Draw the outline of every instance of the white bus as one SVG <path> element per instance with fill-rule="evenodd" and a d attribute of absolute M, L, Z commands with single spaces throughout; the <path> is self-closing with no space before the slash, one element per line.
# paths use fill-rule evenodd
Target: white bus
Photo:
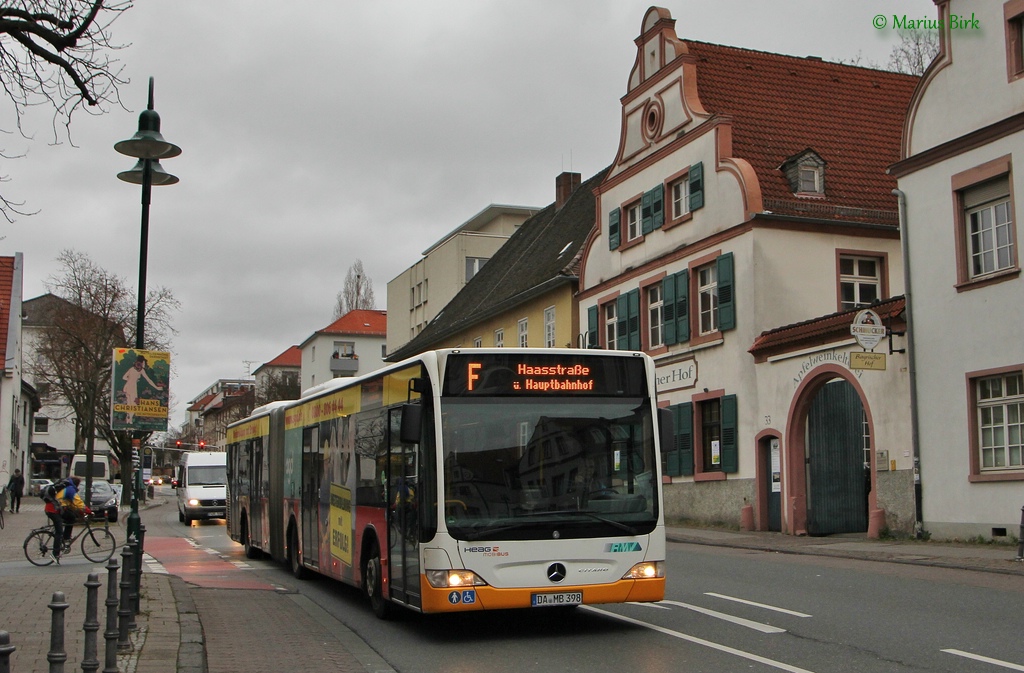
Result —
<path fill-rule="evenodd" d="M 661 493 L 660 426 L 655 391 L 653 361 L 643 353 L 564 349 L 455 349 L 429 352 L 359 378 L 336 379 L 306 392 L 300 400 L 269 404 L 228 428 L 228 530 L 252 558 L 264 553 L 289 564 L 296 577 L 312 571 L 364 588 L 377 615 L 384 618 L 395 604 L 426 613 L 661 600 L 664 595 L 665 537 Z"/>

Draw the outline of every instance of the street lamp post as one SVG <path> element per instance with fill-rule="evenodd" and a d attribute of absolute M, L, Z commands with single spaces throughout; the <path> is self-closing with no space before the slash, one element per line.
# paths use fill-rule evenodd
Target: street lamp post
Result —
<path fill-rule="evenodd" d="M 136 350 L 145 349 L 145 316 L 147 263 L 149 228 L 149 215 L 152 186 L 171 185 L 179 181 L 177 177 L 165 172 L 158 160 L 175 157 L 181 154 L 181 148 L 167 141 L 160 135 L 160 117 L 154 109 L 154 81 L 152 76 L 149 80 L 148 103 L 147 109 L 140 113 L 138 132 L 131 138 L 114 144 L 115 151 L 139 160 L 133 169 L 119 173 L 117 177 L 123 181 L 142 186 L 142 208 L 138 297 L 136 324 Z M 134 474 L 131 505 L 131 512 L 128 518 L 127 531 L 129 536 L 139 537 L 140 521 L 138 510 L 138 502 L 142 487 L 141 478 L 141 469 L 137 469 Z"/>

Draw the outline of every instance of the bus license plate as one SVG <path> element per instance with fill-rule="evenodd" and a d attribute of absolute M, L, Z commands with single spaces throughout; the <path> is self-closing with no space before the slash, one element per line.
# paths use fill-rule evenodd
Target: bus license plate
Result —
<path fill-rule="evenodd" d="M 537 593 L 531 594 L 532 607 L 561 606 L 569 606 L 582 604 L 582 592 L 562 592 L 560 593 Z"/>

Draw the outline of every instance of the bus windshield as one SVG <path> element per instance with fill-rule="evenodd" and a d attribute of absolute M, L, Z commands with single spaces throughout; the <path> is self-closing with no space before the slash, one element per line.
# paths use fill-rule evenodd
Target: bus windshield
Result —
<path fill-rule="evenodd" d="M 444 516 L 447 529 L 456 539 L 542 539 L 645 534 L 653 530 L 658 517 L 655 448 L 650 400 L 638 397 L 513 397 L 442 398 L 442 424 Z"/>

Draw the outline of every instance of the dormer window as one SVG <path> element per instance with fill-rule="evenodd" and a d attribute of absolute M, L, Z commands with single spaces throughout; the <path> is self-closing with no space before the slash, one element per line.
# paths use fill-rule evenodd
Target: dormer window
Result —
<path fill-rule="evenodd" d="M 796 195 L 809 196 L 825 195 L 825 182 L 824 178 L 826 162 L 815 152 L 809 148 L 802 152 L 787 159 L 779 168 L 784 174 L 789 183 L 791 191 Z"/>

